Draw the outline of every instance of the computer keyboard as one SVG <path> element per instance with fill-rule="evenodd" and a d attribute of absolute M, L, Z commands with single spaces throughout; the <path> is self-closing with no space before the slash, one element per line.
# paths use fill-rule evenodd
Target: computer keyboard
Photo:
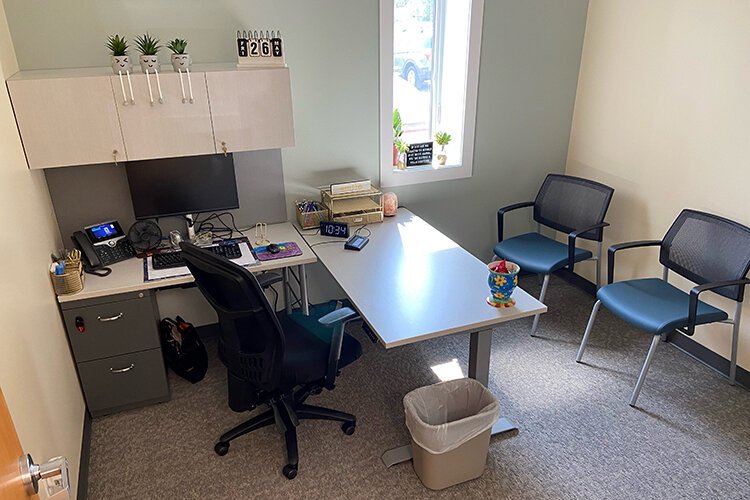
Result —
<path fill-rule="evenodd" d="M 180 251 L 163 253 L 153 255 L 152 260 L 153 268 L 156 270 L 172 268 L 186 266 Z M 231 259 L 235 259 L 240 258 L 242 254 L 238 243 L 227 243 L 203 248 L 219 255 Z"/>

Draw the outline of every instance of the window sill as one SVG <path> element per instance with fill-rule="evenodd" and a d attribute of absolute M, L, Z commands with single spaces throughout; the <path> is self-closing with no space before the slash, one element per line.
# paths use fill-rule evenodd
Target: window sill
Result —
<path fill-rule="evenodd" d="M 400 170 L 396 168 L 391 168 L 381 173 L 381 187 L 394 187 L 417 184 L 447 180 L 451 180 L 471 177 L 472 173 L 471 165 L 465 164 L 441 165 L 437 164 L 411 167 L 404 170 Z"/>

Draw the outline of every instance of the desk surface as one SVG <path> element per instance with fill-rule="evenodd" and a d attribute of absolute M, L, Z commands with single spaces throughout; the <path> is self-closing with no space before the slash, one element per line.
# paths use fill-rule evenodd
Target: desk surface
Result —
<path fill-rule="evenodd" d="M 112 273 L 104 278 L 86 274 L 84 289 L 79 293 L 68 295 L 58 296 L 58 301 L 62 303 L 149 289 L 162 288 L 194 282 L 193 277 L 189 275 L 152 281 L 144 282 L 143 269 L 143 260 L 135 258 L 111 265 Z M 259 272 L 317 262 L 315 255 L 296 229 L 291 223 L 286 222 L 268 226 L 267 237 L 271 242 L 279 243 L 284 242 L 296 242 L 302 251 L 301 255 L 293 257 L 267 261 L 247 268 L 254 272 Z M 253 244 L 252 229 L 248 236 Z"/>
<path fill-rule="evenodd" d="M 309 245 L 313 245 L 319 259 L 340 285 L 386 348 L 394 347 L 454 333 L 481 330 L 499 323 L 546 312 L 547 307 L 518 287 L 513 294 L 517 306 L 505 309 L 493 308 L 484 302 L 490 291 L 487 284 L 488 271 L 484 263 L 407 209 L 401 208 L 395 217 L 388 218 L 382 223 L 367 225 L 372 233 L 368 245 L 358 252 L 343 249 L 343 244 L 315 244 L 334 239 L 318 235 L 303 235 Z"/>

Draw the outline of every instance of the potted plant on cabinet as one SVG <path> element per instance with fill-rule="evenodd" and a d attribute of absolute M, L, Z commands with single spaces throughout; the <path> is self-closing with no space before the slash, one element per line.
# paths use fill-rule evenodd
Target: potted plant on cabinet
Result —
<path fill-rule="evenodd" d="M 438 163 L 442 166 L 446 164 L 447 160 L 447 155 L 445 152 L 445 147 L 452 139 L 451 135 L 445 132 L 437 132 L 435 135 L 435 142 L 441 146 L 441 152 L 437 154 Z"/>
<path fill-rule="evenodd" d="M 161 48 L 160 41 L 147 33 L 137 37 L 136 36 L 135 43 L 138 49 L 141 53 L 140 60 L 141 69 L 145 73 L 158 70 L 158 52 Z"/>
<path fill-rule="evenodd" d="M 396 108 L 393 112 L 393 160 L 392 165 L 396 166 L 398 161 L 399 151 L 396 145 L 397 141 L 401 140 L 401 137 L 403 133 L 403 125 L 399 110 Z"/>
<path fill-rule="evenodd" d="M 397 152 L 397 160 L 396 165 L 399 170 L 406 170 L 406 154 L 409 150 L 409 145 L 403 139 L 399 138 L 395 140 L 394 146 Z"/>
<path fill-rule="evenodd" d="M 132 65 L 129 57 L 127 54 L 128 45 L 126 39 L 118 34 L 109 37 L 106 44 L 111 53 L 111 66 L 115 74 L 126 73 L 132 70 Z"/>
<path fill-rule="evenodd" d="M 186 47 L 188 43 L 186 40 L 177 38 L 168 43 L 167 48 L 173 52 L 170 59 L 174 71 L 178 72 L 185 70 L 190 69 L 192 61 L 191 60 L 190 54 L 185 52 Z"/>

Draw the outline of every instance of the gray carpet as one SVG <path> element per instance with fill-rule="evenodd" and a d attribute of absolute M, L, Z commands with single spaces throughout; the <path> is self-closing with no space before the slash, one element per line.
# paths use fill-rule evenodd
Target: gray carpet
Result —
<path fill-rule="evenodd" d="M 206 378 L 195 386 L 170 374 L 172 401 L 97 419 L 93 423 L 88 499 L 141 498 L 413 498 L 432 497 L 499 498 L 750 498 L 750 391 L 728 385 L 725 379 L 667 343 L 659 346 L 639 401 L 639 410 L 626 405 L 650 339 L 602 309 L 581 366 L 573 361 L 594 299 L 560 279 L 552 278 L 547 302 L 550 312 L 542 317 L 537 339 L 529 337 L 531 318 L 499 326 L 494 332 L 490 389 L 498 396 L 502 412 L 518 423 L 521 431 L 516 436 L 493 437 L 485 473 L 479 479 L 436 493 L 422 487 L 409 462 L 386 470 L 379 459 L 383 451 L 407 442 L 401 398 L 411 389 L 438 381 L 430 367 L 456 358 L 466 374 L 469 335 L 461 334 L 389 350 L 372 344 L 361 331 L 354 331 L 366 351 L 359 361 L 345 369 L 335 390 L 311 398 L 309 402 L 353 413 L 359 418 L 356 434 L 346 437 L 335 422 L 304 421 L 299 428 L 300 466 L 298 478 L 289 482 L 279 473 L 285 462 L 283 439 L 272 426 L 233 441 L 228 456 L 218 457 L 212 449 L 218 435 L 250 416 L 231 412 L 226 403 L 225 372 L 215 355 L 215 342 L 209 342 L 210 368 Z M 530 293 L 539 293 L 536 279 L 521 282 Z"/>

